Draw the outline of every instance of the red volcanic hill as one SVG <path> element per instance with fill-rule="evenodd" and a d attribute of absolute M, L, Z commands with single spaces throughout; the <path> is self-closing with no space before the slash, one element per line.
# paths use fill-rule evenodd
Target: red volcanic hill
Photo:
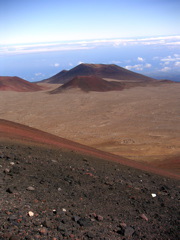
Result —
<path fill-rule="evenodd" d="M 166 163 L 164 170 L 162 165 L 160 170 L 157 166 L 155 167 L 151 166 L 151 165 L 138 162 L 119 156 L 109 153 L 90 147 L 56 136 L 27 126 L 6 120 L 0 119 L 0 141 L 9 140 L 14 142 L 19 141 L 24 143 L 22 144 L 27 144 L 44 145 L 45 147 L 49 146 L 57 148 L 69 150 L 84 154 L 115 162 L 137 169 L 154 173 L 161 175 L 179 179 L 179 174 L 173 171 L 173 163 L 176 166 L 177 161 L 173 162 L 173 160 Z M 172 172 L 165 170 L 169 168 L 172 168 Z"/>
<path fill-rule="evenodd" d="M 28 92 L 39 91 L 43 89 L 35 83 L 31 83 L 25 80 L 18 77 L 11 77 L 7 76 L 5 77 L 0 77 L 0 91 L 11 91 L 24 92 Z"/>
<path fill-rule="evenodd" d="M 103 78 L 107 78 L 121 80 L 136 81 L 140 82 L 147 81 L 154 81 L 155 79 L 130 71 L 126 69 L 113 64 L 107 65 L 109 64 L 81 64 L 77 66 L 68 71 L 64 70 L 57 74 L 49 78 L 42 81 L 43 82 L 51 83 L 56 84 L 62 84 L 66 83 L 74 78 L 74 77 L 79 76 L 90 76 L 92 75 Z"/>
<path fill-rule="evenodd" d="M 109 82 L 99 77 L 93 76 L 79 76 L 75 77 L 71 80 L 63 85 L 52 91 L 50 92 L 53 93 L 58 93 L 64 90 L 75 88 L 78 88 L 86 92 L 92 91 L 103 92 L 117 90 L 122 90 L 123 88 L 123 83 L 113 81 Z"/>

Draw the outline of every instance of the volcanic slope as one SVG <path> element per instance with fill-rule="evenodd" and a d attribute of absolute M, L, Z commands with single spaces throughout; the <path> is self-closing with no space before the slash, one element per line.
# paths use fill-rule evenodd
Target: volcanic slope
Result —
<path fill-rule="evenodd" d="M 157 175 L 143 170 L 139 170 L 132 167 L 123 165 L 119 162 L 108 161 L 107 155 L 94 155 L 93 151 L 87 152 L 85 147 L 82 152 L 76 147 L 80 146 L 37 130 L 18 124 L 2 120 L 0 122 L 0 177 L 1 189 L 0 196 L 1 206 L 0 229 L 0 239 L 6 240 L 19 239 L 17 240 L 32 239 L 39 240 L 50 239 L 62 240 L 65 239 L 95 239 L 100 240 L 104 239 L 111 240 L 133 239 L 135 240 L 144 239 L 171 240 L 178 239 L 178 186 L 179 182 L 175 179 Z"/>
<path fill-rule="evenodd" d="M 79 76 L 75 77 L 71 80 L 63 85 L 52 91 L 50 92 L 53 93 L 58 93 L 64 90 L 75 88 L 78 88 L 85 92 L 94 91 L 100 92 L 113 91 L 123 90 L 123 88 L 124 84 L 119 82 L 112 81 L 110 82 L 102 79 L 102 78 L 94 76 Z"/>
<path fill-rule="evenodd" d="M 40 130 L 36 129 L 20 124 L 5 120 L 1 119 L 0 120 L 0 134 L 1 138 L 11 138 L 19 140 L 21 140 L 24 142 L 35 142 L 36 144 L 40 143 L 41 144 L 55 146 L 55 147 L 67 149 L 94 156 L 104 158 L 104 159 L 120 163 L 121 164 L 135 168 L 155 173 L 162 175 L 171 177 L 176 178 L 180 178 L 178 174 L 172 172 L 161 170 L 157 168 L 152 167 L 151 165 L 138 162 L 119 156 L 110 153 L 104 152 L 100 150 L 77 143 L 45 132 Z"/>
<path fill-rule="evenodd" d="M 21 78 L 17 77 L 2 76 L 4 77 L 0 77 L 0 91 L 8 91 L 25 92 L 30 92 L 43 90 L 41 89 L 43 88 L 34 83 L 31 83 Z"/>
<path fill-rule="evenodd" d="M 146 81 L 146 82 L 151 81 L 155 81 L 155 79 L 130 71 L 126 69 L 113 64 L 107 65 L 109 64 L 84 64 L 84 63 L 75 67 L 68 71 L 64 70 L 57 74 L 49 78 L 42 81 L 43 82 L 58 84 L 62 84 L 66 83 L 74 78 L 74 77 L 79 76 L 89 76 L 93 75 L 98 77 L 105 78 L 120 80 L 131 81 L 143 82 Z"/>

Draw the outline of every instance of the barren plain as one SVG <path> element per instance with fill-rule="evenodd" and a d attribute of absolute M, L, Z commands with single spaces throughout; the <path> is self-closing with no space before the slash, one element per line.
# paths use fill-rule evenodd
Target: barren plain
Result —
<path fill-rule="evenodd" d="M 22 92 L 4 91 L 0 93 L 0 118 L 24 124 L 53 134 L 80 143 L 105 151 L 139 161 L 149 162 L 157 166 L 166 161 L 167 168 L 172 167 L 167 163 L 175 160 L 174 167 L 180 155 L 180 125 L 179 118 L 180 114 L 179 101 L 180 84 L 176 83 L 168 84 L 169 83 L 158 86 L 135 87 L 121 91 L 99 92 L 92 92 L 86 93 L 76 89 L 65 91 L 59 94 L 51 95 L 48 91 L 32 92 Z M 51 88 L 56 88 L 58 85 L 39 84 Z M 179 171 L 177 167 L 175 171 Z"/>

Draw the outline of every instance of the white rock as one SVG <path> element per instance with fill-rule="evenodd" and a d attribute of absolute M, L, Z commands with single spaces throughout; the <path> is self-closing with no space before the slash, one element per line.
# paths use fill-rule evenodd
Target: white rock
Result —
<path fill-rule="evenodd" d="M 64 208 L 61 210 L 64 212 L 68 211 Z"/>
<path fill-rule="evenodd" d="M 154 199 L 157 195 L 155 193 L 152 193 L 151 195 Z"/>
<path fill-rule="evenodd" d="M 29 211 L 28 214 L 31 218 L 32 217 L 34 216 L 34 213 L 31 211 Z"/>
<path fill-rule="evenodd" d="M 56 209 L 53 209 L 53 213 L 56 214 L 57 213 Z"/>

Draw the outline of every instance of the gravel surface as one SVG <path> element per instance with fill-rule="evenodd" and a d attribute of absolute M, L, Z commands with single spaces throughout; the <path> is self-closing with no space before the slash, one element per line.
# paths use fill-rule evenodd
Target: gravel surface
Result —
<path fill-rule="evenodd" d="M 179 231 L 178 227 L 179 223 L 178 219 L 179 215 L 178 201 L 179 193 L 179 181 L 128 167 L 99 158 L 81 154 L 75 151 L 51 149 L 47 147 L 38 147 L 31 144 L 22 144 L 11 141 L 0 141 L 0 204 L 1 208 L 0 217 L 0 240 L 34 240 L 41 239 L 46 240 L 77 239 L 113 240 L 118 239 L 131 240 L 150 239 L 159 240 L 164 240 L 168 239 L 177 240 Z"/>

